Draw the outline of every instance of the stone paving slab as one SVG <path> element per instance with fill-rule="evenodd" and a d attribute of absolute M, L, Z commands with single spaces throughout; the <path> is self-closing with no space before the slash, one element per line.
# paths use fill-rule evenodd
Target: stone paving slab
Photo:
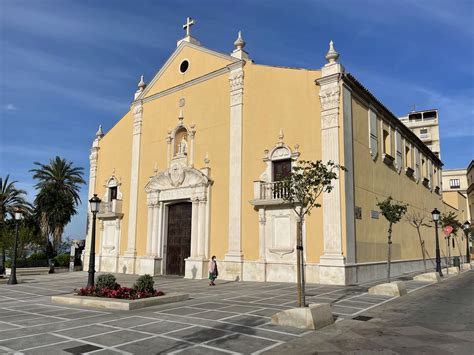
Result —
<path fill-rule="evenodd" d="M 0 349 L 16 344 L 15 350 L 27 350 L 23 353 L 44 353 L 49 350 L 53 353 L 83 346 L 95 347 L 94 354 L 169 352 L 174 353 L 247 353 L 269 351 L 282 344 L 305 336 L 306 330 L 270 325 L 270 317 L 278 311 L 295 307 L 296 285 L 285 283 L 269 283 L 218 281 L 216 287 L 210 288 L 205 280 L 187 280 L 179 278 L 155 277 L 155 287 L 166 292 L 184 292 L 190 294 L 190 299 L 176 304 L 161 305 L 134 311 L 94 310 L 78 306 L 51 304 L 50 296 L 67 293 L 86 284 L 88 273 L 77 272 L 61 274 L 42 275 L 29 279 L 20 285 L 0 285 Z M 367 295 L 367 286 L 349 286 L 307 285 L 307 301 L 311 303 L 321 301 L 332 303 L 338 320 L 349 317 L 388 301 L 390 298 Z M 119 284 L 132 286 L 136 279 L 135 275 L 117 275 Z M 412 292 L 429 284 L 407 281 L 407 289 Z M 358 336 L 355 332 L 347 338 L 347 333 L 341 338 L 353 343 Z M 32 337 L 41 341 L 32 341 Z"/>

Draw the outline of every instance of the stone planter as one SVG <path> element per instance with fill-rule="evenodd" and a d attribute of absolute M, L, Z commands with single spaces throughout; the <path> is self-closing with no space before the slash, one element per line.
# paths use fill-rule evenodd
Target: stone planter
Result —
<path fill-rule="evenodd" d="M 101 297 L 84 296 L 80 296 L 73 294 L 60 295 L 51 297 L 52 303 L 80 306 L 103 309 L 121 310 L 126 311 L 132 310 L 164 304 L 187 300 L 190 296 L 188 294 L 180 293 L 169 293 L 162 296 L 133 300 L 117 299 Z"/>

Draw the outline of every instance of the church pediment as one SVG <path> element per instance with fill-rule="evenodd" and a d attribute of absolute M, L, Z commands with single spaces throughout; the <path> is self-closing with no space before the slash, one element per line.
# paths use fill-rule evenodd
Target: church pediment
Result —
<path fill-rule="evenodd" d="M 144 99 L 162 91 L 206 75 L 240 60 L 225 54 L 220 53 L 186 41 L 182 41 L 170 57 L 154 77 L 142 93 L 137 99 Z"/>

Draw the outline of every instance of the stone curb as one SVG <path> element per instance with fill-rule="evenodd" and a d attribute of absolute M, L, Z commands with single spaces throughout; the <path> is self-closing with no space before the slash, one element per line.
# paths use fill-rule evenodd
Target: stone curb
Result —
<path fill-rule="evenodd" d="M 437 272 L 431 272 L 427 273 L 424 273 L 413 277 L 413 280 L 419 281 L 434 282 L 440 282 L 441 280 L 441 278 Z"/>
<path fill-rule="evenodd" d="M 170 293 L 157 297 L 153 297 L 135 300 L 128 300 L 97 297 L 85 296 L 80 296 L 72 294 L 53 296 L 51 298 L 52 303 L 57 304 L 61 304 L 81 306 L 104 309 L 123 310 L 128 311 L 142 308 L 187 300 L 189 298 L 189 294 L 179 293 Z"/>

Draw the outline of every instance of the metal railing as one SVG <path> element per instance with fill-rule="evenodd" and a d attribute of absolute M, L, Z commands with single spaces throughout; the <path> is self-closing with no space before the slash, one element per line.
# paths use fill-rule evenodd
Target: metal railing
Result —
<path fill-rule="evenodd" d="M 289 190 L 287 186 L 282 182 L 271 182 L 267 183 L 261 182 L 260 185 L 260 200 L 264 200 L 283 199 L 289 195 Z"/>

